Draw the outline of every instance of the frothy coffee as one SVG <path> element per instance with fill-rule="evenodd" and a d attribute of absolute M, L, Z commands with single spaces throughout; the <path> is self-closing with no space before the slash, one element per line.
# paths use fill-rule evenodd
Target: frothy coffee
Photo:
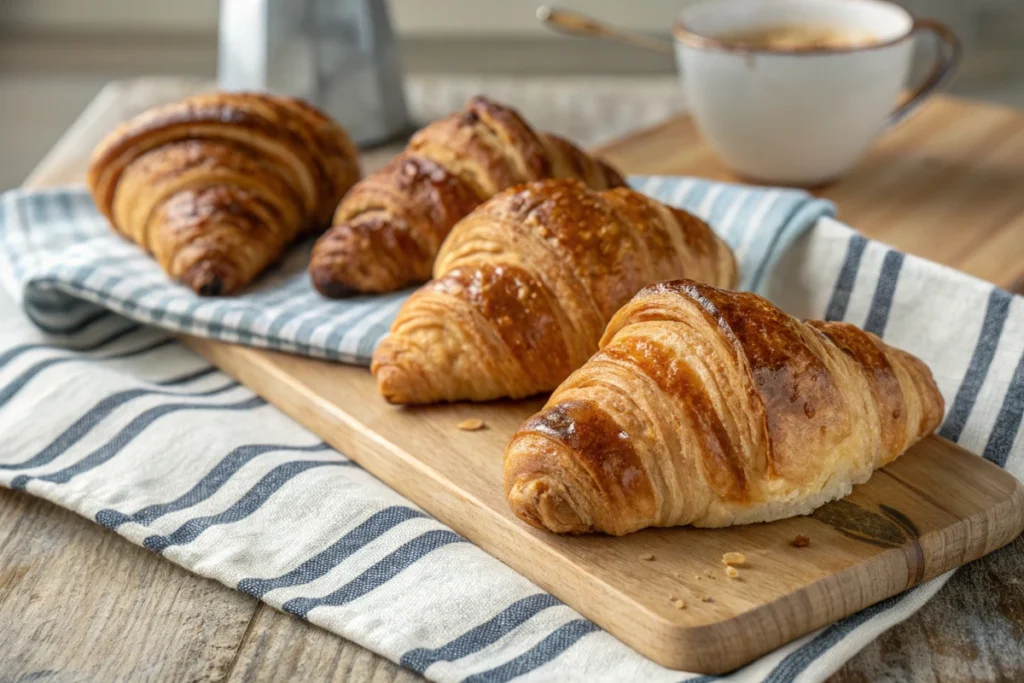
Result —
<path fill-rule="evenodd" d="M 717 40 L 732 46 L 748 49 L 778 51 L 840 50 L 870 46 L 879 42 L 878 38 L 869 34 L 851 29 L 824 25 L 814 25 L 794 23 L 769 26 L 716 36 Z"/>

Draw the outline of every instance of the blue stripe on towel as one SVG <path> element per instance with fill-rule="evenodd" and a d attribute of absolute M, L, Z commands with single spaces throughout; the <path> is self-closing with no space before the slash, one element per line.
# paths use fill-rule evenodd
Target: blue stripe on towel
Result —
<path fill-rule="evenodd" d="M 352 466 L 351 460 L 308 460 L 287 462 L 276 467 L 265 475 L 250 489 L 226 510 L 218 514 L 189 520 L 169 535 L 153 535 L 144 539 L 143 546 L 155 552 L 162 552 L 171 546 L 186 544 L 192 542 L 208 529 L 215 526 L 234 523 L 247 517 L 262 507 L 270 497 L 292 479 L 311 469 L 321 467 Z"/>
<path fill-rule="evenodd" d="M 484 672 L 467 677 L 463 683 L 506 683 L 517 677 L 530 672 L 550 662 L 585 636 L 599 630 L 597 626 L 588 620 L 576 619 L 560 626 L 532 648 L 506 663 Z"/>
<path fill-rule="evenodd" d="M 433 664 L 440 661 L 448 662 L 457 660 L 479 651 L 493 644 L 510 633 L 542 611 L 561 604 L 557 599 L 547 593 L 538 593 L 516 601 L 487 621 L 467 631 L 448 643 L 438 648 L 412 650 L 403 655 L 400 662 L 402 666 L 409 668 L 422 674 Z"/>
<path fill-rule="evenodd" d="M 30 469 L 41 466 L 53 461 L 86 436 L 107 417 L 118 408 L 135 399 L 148 396 L 190 397 L 194 398 L 214 396 L 239 386 L 237 382 L 232 381 L 224 385 L 215 388 L 192 392 L 186 391 L 167 391 L 139 388 L 119 392 L 104 398 L 75 421 L 44 448 L 28 459 L 20 463 L 0 464 L 0 469 Z M 212 373 L 214 369 L 207 369 L 200 373 L 189 373 L 181 379 L 182 383 Z"/>
<path fill-rule="evenodd" d="M 864 326 L 865 330 L 884 338 L 889 317 L 904 259 L 904 254 L 890 249 L 884 257 L 882 268 L 868 315 Z"/>
<path fill-rule="evenodd" d="M 852 631 L 877 616 L 896 607 L 914 592 L 915 588 L 891 597 L 874 604 L 824 629 L 808 643 L 788 655 L 763 679 L 763 683 L 791 683 L 822 655 L 848 635 Z"/>
<path fill-rule="evenodd" d="M 282 610 L 306 619 L 310 611 L 318 607 L 343 605 L 378 588 L 430 553 L 442 547 L 455 543 L 464 543 L 464 539 L 449 530 L 431 530 L 407 542 L 355 578 L 338 589 L 325 596 L 317 598 L 297 598 L 289 600 L 282 606 Z"/>
<path fill-rule="evenodd" d="M 850 236 L 844 261 L 836 281 L 824 318 L 829 321 L 844 321 L 864 252 L 868 242 L 863 236 L 855 234 Z"/>
<path fill-rule="evenodd" d="M 96 521 L 107 528 L 115 529 L 123 524 L 132 522 L 148 526 L 154 521 L 167 514 L 192 507 L 211 497 L 246 464 L 261 455 L 271 452 L 287 452 L 291 453 L 327 451 L 332 447 L 322 442 L 309 446 L 294 446 L 275 444 L 249 444 L 234 449 L 186 493 L 167 503 L 149 505 L 132 514 L 127 514 L 111 509 L 100 510 L 96 516 Z"/>
<path fill-rule="evenodd" d="M 98 340 L 80 345 L 71 345 L 65 348 L 69 351 L 83 353 L 101 349 L 121 339 L 127 335 L 142 329 L 139 325 L 130 324 Z M 44 349 L 53 350 L 61 347 L 56 347 L 52 344 L 42 343 L 32 343 L 13 346 L 0 354 L 0 370 L 12 360 L 29 351 Z M 116 316 L 110 316 L 108 313 L 105 317 L 111 320 L 117 320 Z M 77 332 L 85 331 L 82 329 Z"/>
<path fill-rule="evenodd" d="M 258 444 L 243 446 L 235 449 L 185 494 L 168 503 L 148 506 L 131 515 L 131 521 L 146 525 L 167 514 L 191 507 L 211 497 L 220 490 L 223 485 L 246 464 L 256 457 L 271 452 L 284 452 L 293 453 L 329 451 L 333 449 L 327 444 L 322 442 L 308 446 L 288 446 L 276 444 Z M 354 465 L 346 458 L 343 463 Z"/>
<path fill-rule="evenodd" d="M 237 588 L 256 597 L 263 597 L 267 592 L 281 588 L 309 583 L 323 576 L 339 564 L 345 559 L 375 540 L 389 530 L 408 520 L 425 518 L 424 514 L 411 508 L 402 506 L 392 506 L 379 511 L 347 533 L 330 546 L 310 558 L 285 574 L 271 579 L 248 578 L 239 582 Z"/>
<path fill-rule="evenodd" d="M 1024 353 L 1017 364 L 993 428 L 983 453 L 984 457 L 1002 467 L 1006 465 L 1007 459 L 1016 436 L 1019 430 L 1024 412 Z"/>
<path fill-rule="evenodd" d="M 0 409 L 24 388 L 33 379 L 45 370 L 58 365 L 75 362 L 99 362 L 113 360 L 122 360 L 145 355 L 170 345 L 174 342 L 170 339 L 161 339 L 138 348 L 101 357 L 90 357 L 68 356 L 47 359 L 36 363 L 6 385 L 0 391 Z"/>
<path fill-rule="evenodd" d="M 939 432 L 941 436 L 954 441 L 958 441 L 972 410 L 995 355 L 1009 311 L 1009 305 L 1013 297 L 1001 289 L 993 289 L 988 301 L 983 324 L 966 374 L 957 392 L 951 407 Z"/>
<path fill-rule="evenodd" d="M 239 402 L 228 404 L 170 403 L 149 409 L 135 418 L 106 443 L 76 463 L 51 474 L 34 476 L 19 475 L 12 482 L 12 488 L 23 490 L 31 480 L 37 480 L 55 483 L 66 483 L 75 476 L 105 463 L 116 455 L 149 426 L 161 417 L 180 411 L 221 411 L 248 410 L 262 406 L 267 403 L 260 397 L 252 397 Z"/>

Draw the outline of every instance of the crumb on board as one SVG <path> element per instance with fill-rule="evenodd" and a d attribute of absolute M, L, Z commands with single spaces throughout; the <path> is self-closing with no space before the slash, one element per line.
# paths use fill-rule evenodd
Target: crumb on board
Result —
<path fill-rule="evenodd" d="M 670 600 L 673 605 L 678 609 L 685 609 L 687 605 L 684 599 L 676 597 L 671 597 Z"/>
<path fill-rule="evenodd" d="M 703 602 L 707 603 L 711 603 L 714 602 L 713 598 L 709 595 L 704 595 L 700 598 Z"/>
<path fill-rule="evenodd" d="M 739 577 L 739 571 L 734 567 L 730 565 L 725 567 L 725 572 L 728 577 L 734 579 Z"/>
<path fill-rule="evenodd" d="M 703 577 L 699 574 L 698 574 L 694 576 L 695 580 L 702 580 Z"/>
<path fill-rule="evenodd" d="M 709 569 L 705 569 L 704 574 L 705 576 L 711 579 L 715 579 L 716 577 L 714 573 Z"/>
<path fill-rule="evenodd" d="M 798 535 L 789 543 L 794 547 L 798 548 L 802 548 L 806 547 L 810 545 L 810 537 L 803 535 Z"/>
<path fill-rule="evenodd" d="M 651 561 L 655 560 L 655 558 L 654 554 L 650 553 L 645 553 L 647 554 L 640 555 L 640 559 L 644 561 Z"/>
<path fill-rule="evenodd" d="M 478 418 L 471 418 L 464 420 L 457 425 L 458 429 L 466 431 L 474 431 L 482 429 L 485 425 L 484 421 Z"/>
<path fill-rule="evenodd" d="M 721 562 L 728 566 L 735 566 L 744 565 L 746 558 L 742 553 L 736 552 L 728 552 L 723 554 Z"/>

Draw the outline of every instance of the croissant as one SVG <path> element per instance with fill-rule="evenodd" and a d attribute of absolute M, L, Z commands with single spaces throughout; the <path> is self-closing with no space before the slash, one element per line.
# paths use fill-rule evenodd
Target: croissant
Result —
<path fill-rule="evenodd" d="M 115 128 L 93 152 L 87 182 L 96 205 L 117 231 L 153 255 L 167 274 L 203 295 L 229 294 L 248 284 L 264 269 L 283 255 L 284 249 L 301 235 L 325 228 L 342 196 L 359 178 L 357 152 L 345 131 L 311 106 L 295 99 L 250 93 L 217 93 L 196 96 L 148 111 Z"/>
<path fill-rule="evenodd" d="M 543 410 L 526 421 L 514 435 L 504 453 L 504 487 L 509 505 L 519 518 L 534 526 L 561 533 L 603 532 L 620 536 L 649 526 L 689 525 L 711 527 L 767 521 L 808 513 L 824 503 L 843 496 L 937 427 L 944 412 L 943 400 L 925 363 L 848 323 L 795 320 L 755 294 L 728 292 L 684 279 L 647 286 L 614 316 L 601 341 L 601 350 L 557 388 Z"/>
<path fill-rule="evenodd" d="M 469 101 L 464 111 L 432 123 L 414 135 L 404 152 L 382 169 L 357 184 L 337 209 L 333 227 L 322 236 L 314 248 L 309 271 L 315 287 L 325 296 L 338 297 L 357 292 L 388 292 L 428 280 L 439 247 L 453 226 L 479 204 L 504 189 L 517 184 L 547 178 L 578 178 L 597 190 L 626 184 L 618 172 L 554 134 L 535 132 L 515 110 L 477 96 Z"/>
<path fill-rule="evenodd" d="M 400 309 L 390 333 L 376 349 L 371 367 L 383 396 L 394 404 L 523 397 L 551 390 L 595 353 L 603 330 L 617 309 L 644 285 L 660 280 L 685 276 L 723 286 L 735 285 L 736 263 L 728 246 L 700 219 L 623 187 L 596 193 L 577 180 L 548 180 L 510 188 L 479 207 L 454 228 L 438 254 L 433 280 L 410 297 Z"/>

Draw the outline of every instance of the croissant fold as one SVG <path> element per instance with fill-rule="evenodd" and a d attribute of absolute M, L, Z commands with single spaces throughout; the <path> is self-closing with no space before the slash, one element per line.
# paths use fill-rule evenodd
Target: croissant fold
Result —
<path fill-rule="evenodd" d="M 354 292 L 388 292 L 429 279 L 436 252 L 452 227 L 479 204 L 509 186 L 545 178 L 577 178 L 598 190 L 625 184 L 618 172 L 554 134 L 535 132 L 515 110 L 481 97 L 474 97 L 461 112 L 432 123 L 414 135 L 407 148 L 386 167 L 357 184 L 336 210 L 333 227 L 317 242 L 310 265 L 310 276 L 316 288 L 327 297 L 345 296 Z"/>
<path fill-rule="evenodd" d="M 96 205 L 117 231 L 151 253 L 169 275 L 203 295 L 229 294 L 251 282 L 262 270 L 281 257 L 286 247 L 301 235 L 324 228 L 342 196 L 359 178 L 357 153 L 345 131 L 313 107 L 296 99 L 253 93 L 216 93 L 196 96 L 150 110 L 117 127 L 93 152 L 87 181 Z"/>
<path fill-rule="evenodd" d="M 553 389 L 597 350 L 600 335 L 616 310 L 646 283 L 685 276 L 725 287 L 735 284 L 736 265 L 729 247 L 698 218 L 623 187 L 597 192 L 577 180 L 546 180 L 511 188 L 489 200 L 455 226 L 438 255 L 434 270 L 435 279 L 416 292 L 401 308 L 389 333 L 376 350 L 371 367 L 383 396 L 396 404 L 523 397 Z"/>
<path fill-rule="evenodd" d="M 683 279 L 646 287 L 614 316 L 601 341 L 601 351 L 558 387 L 543 410 L 521 425 L 504 453 L 504 486 L 509 504 L 517 516 L 533 526 L 561 533 L 602 532 L 618 535 L 651 526 L 691 525 L 709 527 L 767 521 L 806 513 L 845 494 L 939 426 L 944 402 L 925 363 L 846 322 L 796 321 L 757 295 L 725 291 Z"/>

